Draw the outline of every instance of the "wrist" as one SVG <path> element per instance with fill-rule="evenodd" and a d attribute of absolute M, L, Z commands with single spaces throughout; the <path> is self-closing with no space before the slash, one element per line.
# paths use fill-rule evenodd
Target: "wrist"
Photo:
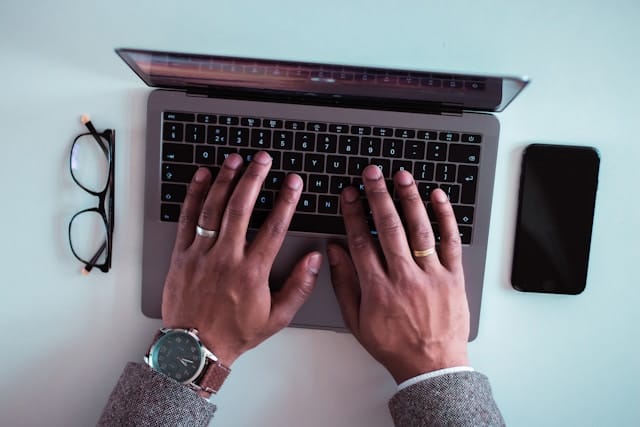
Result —
<path fill-rule="evenodd" d="M 451 368 L 463 366 L 469 366 L 469 361 L 466 352 L 455 354 L 435 357 L 427 354 L 420 357 L 402 358 L 396 358 L 385 366 L 398 385 L 399 384 L 411 378 L 436 371 Z"/>

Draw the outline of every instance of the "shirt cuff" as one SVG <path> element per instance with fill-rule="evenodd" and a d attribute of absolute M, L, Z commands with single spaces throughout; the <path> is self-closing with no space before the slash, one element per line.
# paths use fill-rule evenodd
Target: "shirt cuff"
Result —
<path fill-rule="evenodd" d="M 398 392 L 410 386 L 425 380 L 433 378 L 439 376 L 453 373 L 462 372 L 471 372 L 475 370 L 471 367 L 465 366 L 460 366 L 456 367 L 452 367 L 438 370 L 422 374 L 406 380 L 398 385 Z"/>

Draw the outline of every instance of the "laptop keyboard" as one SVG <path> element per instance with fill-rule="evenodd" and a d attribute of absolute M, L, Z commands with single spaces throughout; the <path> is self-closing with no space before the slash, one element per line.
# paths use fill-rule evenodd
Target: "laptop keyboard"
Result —
<path fill-rule="evenodd" d="M 247 163 L 257 151 L 266 150 L 273 158 L 272 167 L 258 198 L 251 221 L 251 227 L 259 227 L 273 207 L 279 189 L 286 175 L 292 172 L 300 175 L 304 182 L 304 189 L 290 227 L 294 231 L 344 235 L 345 231 L 339 204 L 339 195 L 346 186 L 354 185 L 364 194 L 361 173 L 368 164 L 376 164 L 382 171 L 389 189 L 395 200 L 392 177 L 398 170 L 406 170 L 412 173 L 424 202 L 428 202 L 431 190 L 439 187 L 449 195 L 457 220 L 463 245 L 471 243 L 482 135 L 438 129 L 417 129 L 378 127 L 368 124 L 354 124 L 302 121 L 196 113 L 164 112 L 162 123 L 162 174 L 160 216 L 161 221 L 177 222 L 188 184 L 199 166 L 207 166 L 216 177 L 223 160 L 231 153 L 239 153 Z M 429 202 L 427 207 L 431 220 L 435 219 Z M 373 222 L 369 213 L 370 230 L 375 234 Z M 434 231 L 438 234 L 437 225 L 434 221 Z"/>

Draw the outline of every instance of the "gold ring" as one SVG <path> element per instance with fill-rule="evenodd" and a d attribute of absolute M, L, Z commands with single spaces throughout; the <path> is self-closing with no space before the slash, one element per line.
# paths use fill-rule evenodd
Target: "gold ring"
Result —
<path fill-rule="evenodd" d="M 218 231 L 214 230 L 210 230 L 200 227 L 202 226 L 197 225 L 196 230 L 197 235 L 202 237 L 211 238 L 216 238 Z"/>
<path fill-rule="evenodd" d="M 414 250 L 413 253 L 414 257 L 418 258 L 421 257 L 427 257 L 435 253 L 436 252 L 435 248 L 428 248 L 430 249 L 422 250 Z"/>

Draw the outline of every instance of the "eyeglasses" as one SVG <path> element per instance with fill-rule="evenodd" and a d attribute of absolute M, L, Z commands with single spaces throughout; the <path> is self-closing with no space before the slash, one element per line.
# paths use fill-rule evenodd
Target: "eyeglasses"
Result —
<path fill-rule="evenodd" d="M 89 120 L 87 116 L 83 116 L 82 121 L 90 131 L 79 135 L 74 139 L 70 153 L 70 174 L 77 185 L 88 193 L 97 197 L 99 201 L 97 207 L 85 209 L 78 212 L 69 220 L 68 235 L 71 250 L 75 257 L 84 264 L 83 274 L 87 274 L 95 267 L 106 273 L 111 268 L 114 221 L 114 199 L 115 181 L 114 177 L 115 157 L 115 130 L 108 129 L 99 134 Z"/>

